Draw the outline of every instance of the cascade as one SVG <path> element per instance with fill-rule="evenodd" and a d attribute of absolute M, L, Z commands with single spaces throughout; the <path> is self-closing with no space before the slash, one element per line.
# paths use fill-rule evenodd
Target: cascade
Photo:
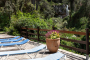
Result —
<path fill-rule="evenodd" d="M 66 11 L 66 16 L 70 15 L 69 14 L 69 11 L 68 6 L 67 4 Z"/>

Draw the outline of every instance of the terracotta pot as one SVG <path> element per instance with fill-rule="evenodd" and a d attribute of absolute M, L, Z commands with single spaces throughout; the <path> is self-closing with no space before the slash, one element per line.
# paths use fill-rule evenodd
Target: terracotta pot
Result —
<path fill-rule="evenodd" d="M 46 42 L 47 48 L 49 51 L 54 53 L 55 51 L 56 53 L 60 45 L 60 38 L 54 39 L 52 39 L 46 38 Z"/>

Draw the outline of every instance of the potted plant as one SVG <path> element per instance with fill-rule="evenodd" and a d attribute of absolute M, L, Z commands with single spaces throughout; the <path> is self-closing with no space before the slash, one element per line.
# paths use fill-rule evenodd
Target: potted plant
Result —
<path fill-rule="evenodd" d="M 46 42 L 47 48 L 50 52 L 57 52 L 58 49 L 60 45 L 60 36 L 59 31 L 55 30 L 53 30 L 49 31 L 49 32 L 45 34 L 46 38 Z"/>

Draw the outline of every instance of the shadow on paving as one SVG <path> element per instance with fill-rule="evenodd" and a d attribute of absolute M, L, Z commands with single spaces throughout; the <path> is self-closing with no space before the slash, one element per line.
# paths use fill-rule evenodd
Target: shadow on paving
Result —
<path fill-rule="evenodd" d="M 39 54 L 44 54 L 42 53 L 47 54 L 54 54 L 48 51 L 44 52 L 46 53 L 42 52 L 39 52 Z"/>
<path fill-rule="evenodd" d="M 61 51 L 59 51 L 66 55 L 66 57 L 70 59 L 71 60 L 87 60 L 83 57 L 82 57 L 71 54 Z"/>
<path fill-rule="evenodd" d="M 87 60 L 85 58 L 81 57 L 71 54 L 61 51 L 60 52 L 64 54 L 65 54 L 67 58 L 70 58 L 67 60 Z M 47 55 L 52 54 L 54 53 L 52 53 L 47 50 L 45 53 L 44 52 L 38 52 L 40 53 L 38 54 L 43 54 L 43 53 L 46 55 L 49 54 Z"/>

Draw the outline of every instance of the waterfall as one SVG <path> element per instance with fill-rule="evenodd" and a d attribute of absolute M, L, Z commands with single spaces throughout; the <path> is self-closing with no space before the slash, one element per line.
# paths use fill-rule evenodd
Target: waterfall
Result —
<path fill-rule="evenodd" d="M 69 14 L 68 4 L 66 7 L 66 16 L 70 15 Z"/>

